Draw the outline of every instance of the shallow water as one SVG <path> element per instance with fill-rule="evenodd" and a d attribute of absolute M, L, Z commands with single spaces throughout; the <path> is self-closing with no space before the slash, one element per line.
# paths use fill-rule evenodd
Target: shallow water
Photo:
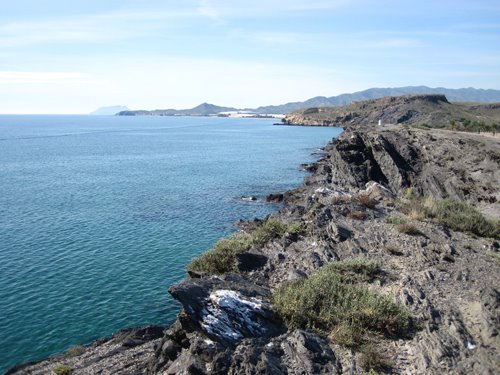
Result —
<path fill-rule="evenodd" d="M 283 191 L 299 184 L 304 175 L 299 169 L 300 164 L 314 159 L 311 153 L 339 134 L 341 129 L 336 128 L 272 126 L 272 120 L 181 117 L 5 116 L 0 116 L 0 330 L 1 334 L 0 373 L 16 363 L 37 359 L 62 351 L 75 344 L 87 343 L 98 337 L 108 336 L 118 329 L 151 323 L 168 324 L 175 318 L 178 308 L 167 292 L 167 287 L 185 277 L 185 266 L 191 258 L 210 247 L 217 239 L 233 230 L 233 223 L 240 218 L 263 217 L 277 208 L 261 202 L 245 202 L 238 198 L 243 195 L 264 196 L 272 192 Z"/>

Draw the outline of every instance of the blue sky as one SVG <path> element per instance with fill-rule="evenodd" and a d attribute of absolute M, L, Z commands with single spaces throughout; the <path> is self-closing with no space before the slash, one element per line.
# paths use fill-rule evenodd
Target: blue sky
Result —
<path fill-rule="evenodd" d="M 87 113 L 101 106 L 121 104 L 134 109 L 189 108 L 205 101 L 219 105 L 250 107 L 304 100 L 317 95 L 331 96 L 373 87 L 390 87 L 414 85 L 442 86 L 452 88 L 468 87 L 500 89 L 500 1 L 396 0 L 257 0 L 247 1 L 225 0 L 15 0 L 0 0 L 0 113 Z"/>

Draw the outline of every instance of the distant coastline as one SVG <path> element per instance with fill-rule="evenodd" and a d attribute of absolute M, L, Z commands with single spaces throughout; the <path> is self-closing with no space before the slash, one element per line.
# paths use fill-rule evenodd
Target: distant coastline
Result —
<path fill-rule="evenodd" d="M 186 116 L 213 116 L 229 114 L 235 114 L 234 117 L 257 117 L 260 115 L 266 118 L 285 115 L 298 110 L 316 107 L 337 107 L 347 105 L 353 102 L 365 100 L 376 99 L 389 96 L 399 96 L 419 94 L 438 94 L 445 95 L 450 102 L 468 102 L 487 103 L 500 102 L 500 90 L 467 88 L 455 89 L 441 88 L 443 87 L 433 88 L 425 86 L 405 86 L 407 87 L 387 88 L 371 88 L 366 90 L 353 93 L 348 93 L 330 97 L 321 96 L 317 96 L 301 102 L 291 102 L 280 105 L 261 106 L 256 108 L 245 108 L 241 109 L 216 105 L 207 103 L 203 103 L 193 108 L 187 109 L 167 109 L 145 110 L 125 110 L 115 113 L 120 116 L 140 116 L 144 115 L 159 116 L 188 115 Z"/>

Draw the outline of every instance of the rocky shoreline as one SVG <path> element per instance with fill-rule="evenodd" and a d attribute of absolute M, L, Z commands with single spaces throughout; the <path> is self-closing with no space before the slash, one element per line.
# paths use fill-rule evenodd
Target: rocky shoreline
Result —
<path fill-rule="evenodd" d="M 421 197 L 431 197 L 436 201 L 448 198 L 467 201 L 476 206 L 490 218 L 500 218 L 500 141 L 474 135 L 399 126 L 366 128 L 349 129 L 326 147 L 320 160 L 306 167 L 311 173 L 301 186 L 283 194 L 284 207 L 266 219 L 241 223 L 242 250 L 228 253 L 228 263 L 215 265 L 216 272 L 199 271 L 208 265 L 190 266 L 189 277 L 168 291 L 183 305 L 176 322 L 168 328 L 148 327 L 120 332 L 111 338 L 63 355 L 13 368 L 6 374 L 50 374 L 63 364 L 71 374 L 355 374 L 369 373 L 422 374 L 494 374 L 499 372 L 500 285 L 498 236 L 485 237 L 451 229 L 435 218 L 424 214 L 428 208 Z M 366 258 L 377 265 L 376 276 L 362 282 L 364 288 L 385 297 L 408 312 L 410 322 L 404 335 L 384 327 L 368 332 L 359 339 L 359 344 L 349 344 L 339 339 L 338 330 L 327 332 L 323 329 L 291 324 L 275 309 L 276 290 L 285 284 L 298 285 L 310 279 L 328 264 Z M 275 223 L 273 230 L 262 233 L 266 224 Z M 219 252 L 209 262 L 220 262 Z M 376 349 L 370 356 L 367 351 L 368 346 Z"/>

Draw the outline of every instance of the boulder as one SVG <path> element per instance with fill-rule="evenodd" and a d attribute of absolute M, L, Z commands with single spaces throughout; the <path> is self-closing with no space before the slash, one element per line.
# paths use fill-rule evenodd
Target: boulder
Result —
<path fill-rule="evenodd" d="M 189 279 L 168 289 L 172 296 L 182 304 L 185 312 L 196 325 L 209 337 L 223 344 L 231 346 L 236 344 L 244 338 L 255 337 L 269 337 L 280 333 L 283 328 L 279 320 L 271 309 L 270 302 L 270 294 L 269 290 L 256 285 L 240 276 L 232 275 L 227 275 L 222 278 L 214 276 L 209 278 L 197 279 Z"/>
<path fill-rule="evenodd" d="M 279 203 L 283 202 L 284 196 L 282 193 L 277 193 L 275 194 L 269 194 L 266 198 L 266 202 L 271 203 Z"/>

